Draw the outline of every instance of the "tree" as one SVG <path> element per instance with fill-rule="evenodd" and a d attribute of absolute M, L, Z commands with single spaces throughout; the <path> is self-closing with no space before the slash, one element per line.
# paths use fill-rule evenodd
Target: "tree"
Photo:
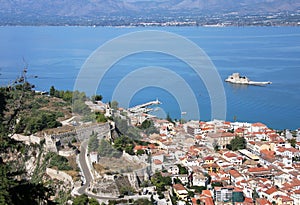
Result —
<path fill-rule="evenodd" d="M 89 205 L 100 205 L 98 201 L 94 198 L 90 198 L 89 201 Z"/>
<path fill-rule="evenodd" d="M 188 174 L 188 170 L 184 167 L 179 164 L 177 164 L 177 166 L 179 169 L 179 174 Z"/>
<path fill-rule="evenodd" d="M 113 101 L 109 104 L 111 104 L 111 108 L 114 110 L 118 110 L 118 102 L 117 101 Z"/>
<path fill-rule="evenodd" d="M 293 139 L 288 139 L 288 141 L 291 145 L 291 146 L 295 148 L 296 144 L 296 142 L 297 142 L 295 138 L 291 138 Z"/>
<path fill-rule="evenodd" d="M 92 102 L 95 103 L 97 102 L 95 101 L 102 101 L 103 98 L 102 95 L 93 95 L 91 98 Z"/>
<path fill-rule="evenodd" d="M 253 189 L 252 198 L 255 202 L 258 197 L 259 199 L 259 195 L 256 190 L 256 189 Z"/>
<path fill-rule="evenodd" d="M 212 188 L 217 187 L 223 187 L 223 183 L 221 182 L 217 182 L 219 181 L 215 182 L 214 182 L 211 184 Z"/>
<path fill-rule="evenodd" d="M 82 195 L 76 197 L 73 201 L 73 205 L 88 205 L 89 200 L 87 195 L 86 194 L 82 194 Z"/>
<path fill-rule="evenodd" d="M 98 147 L 98 152 L 101 157 L 120 157 L 122 156 L 122 152 L 121 152 L 114 148 L 112 146 L 109 142 L 104 139 L 102 139 L 101 141 L 100 139 L 99 149 Z"/>
<path fill-rule="evenodd" d="M 107 119 L 103 113 L 96 113 L 96 119 L 98 123 L 103 123 L 107 122 Z"/>
<path fill-rule="evenodd" d="M 134 205 L 153 205 L 153 203 L 147 199 L 145 198 L 141 198 L 143 199 L 138 199 L 133 202 Z"/>
<path fill-rule="evenodd" d="M 16 79 L 10 86 L 0 88 L 0 204 L 25 204 L 38 204 L 43 201 L 46 204 L 50 204 L 49 198 L 53 193 L 52 187 L 46 187 L 42 182 L 38 183 L 33 183 L 28 180 L 28 174 L 24 168 L 24 164 L 26 160 L 26 150 L 28 150 L 28 146 L 22 143 L 13 140 L 8 136 L 15 133 L 15 129 L 17 121 L 22 113 L 26 112 L 34 93 L 32 89 L 34 86 L 27 82 L 26 79 L 27 68 L 24 68 L 20 78 Z M 15 160 L 10 160 L 11 157 Z"/>
<path fill-rule="evenodd" d="M 216 152 L 219 151 L 219 145 L 216 139 L 215 139 L 212 144 L 213 147 Z"/>
<path fill-rule="evenodd" d="M 92 133 L 90 136 L 89 140 L 88 145 L 89 152 L 93 152 L 97 151 L 99 146 L 99 142 L 97 137 L 97 133 Z"/>
<path fill-rule="evenodd" d="M 161 192 L 166 190 L 166 187 L 164 186 L 170 185 L 168 186 L 172 185 L 172 181 L 171 177 L 163 177 L 160 172 L 156 173 L 151 177 L 151 182 L 155 187 L 156 185 L 157 191 L 158 192 L 162 193 Z"/>
<path fill-rule="evenodd" d="M 49 93 L 51 97 L 52 95 L 52 98 L 55 94 L 55 90 L 54 86 L 51 86 L 50 88 L 50 92 Z"/>
<path fill-rule="evenodd" d="M 174 123 L 169 113 L 167 113 L 166 120 L 172 123 Z"/>
<path fill-rule="evenodd" d="M 246 143 L 247 143 L 244 137 L 236 137 L 230 141 L 231 150 L 236 151 L 241 149 L 245 149 L 246 147 Z"/>
<path fill-rule="evenodd" d="M 144 130 L 150 128 L 151 124 L 151 121 L 147 120 L 146 120 L 144 121 L 143 121 L 140 127 L 140 128 Z"/>
<path fill-rule="evenodd" d="M 137 154 L 136 152 L 137 155 L 141 155 L 145 154 L 145 151 L 143 150 L 137 150 Z"/>

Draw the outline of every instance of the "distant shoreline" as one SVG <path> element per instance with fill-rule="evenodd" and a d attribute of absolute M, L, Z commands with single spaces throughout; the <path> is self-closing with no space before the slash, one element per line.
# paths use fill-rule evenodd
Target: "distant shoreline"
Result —
<path fill-rule="evenodd" d="M 245 26 L 229 25 L 224 26 L 216 25 L 184 25 L 180 26 L 174 25 L 164 25 L 166 26 L 158 25 L 149 25 L 145 26 L 139 25 L 129 25 L 131 26 L 123 25 L 117 26 L 97 25 L 77 25 L 73 24 L 69 25 L 60 25 L 44 24 L 42 25 L 26 24 L 6 25 L 0 24 L 0 27 L 88 27 L 95 28 L 99 27 L 106 28 L 159 28 L 157 27 L 161 28 L 165 27 L 169 28 L 172 27 L 176 28 L 183 27 L 190 27 L 209 28 L 226 28 L 230 27 L 232 28 L 236 27 L 237 28 L 241 28 L 245 27 L 249 28 L 254 27 L 252 28 L 259 27 L 269 27 L 267 28 L 276 27 L 287 27 L 285 28 L 292 27 L 300 27 L 300 24 L 296 25 L 285 24 L 283 25 L 273 25 L 269 26 L 265 25 L 249 25 Z"/>

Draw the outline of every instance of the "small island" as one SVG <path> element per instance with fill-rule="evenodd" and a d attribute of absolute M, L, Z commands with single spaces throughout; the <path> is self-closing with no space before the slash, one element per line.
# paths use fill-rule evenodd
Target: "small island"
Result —
<path fill-rule="evenodd" d="M 269 81 L 262 82 L 252 81 L 248 78 L 244 76 L 240 76 L 240 74 L 238 73 L 234 73 L 231 75 L 226 79 L 225 78 L 225 82 L 229 82 L 235 84 L 253 85 L 260 85 L 258 86 L 265 85 L 273 83 Z"/>

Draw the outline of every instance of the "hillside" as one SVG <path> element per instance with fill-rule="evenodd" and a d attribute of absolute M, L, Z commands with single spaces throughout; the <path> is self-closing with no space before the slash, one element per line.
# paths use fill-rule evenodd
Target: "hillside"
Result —
<path fill-rule="evenodd" d="M 139 15 L 144 14 L 149 15 L 173 13 L 178 14 L 187 13 L 191 11 L 198 13 L 212 13 L 235 12 L 241 13 L 241 14 L 274 12 L 285 11 L 291 11 L 295 12 L 299 10 L 300 6 L 300 2 L 296 0 L 238 0 L 240 1 L 232 0 L 164 0 L 160 1 L 156 0 L 152 1 L 148 0 L 78 0 L 74 1 L 70 0 L 13 0 L 9 1 L 5 0 L 0 0 L 0 14 L 11 16 L 17 15 L 33 16 L 46 16 L 77 17 L 90 16 L 115 15 Z"/>

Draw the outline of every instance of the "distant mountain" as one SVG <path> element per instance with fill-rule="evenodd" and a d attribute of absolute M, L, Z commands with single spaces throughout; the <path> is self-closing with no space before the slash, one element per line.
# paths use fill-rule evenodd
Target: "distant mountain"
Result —
<path fill-rule="evenodd" d="M 160 11 L 160 14 L 172 12 L 173 13 L 184 13 L 192 11 L 194 12 L 215 13 L 229 12 L 248 13 L 259 13 L 285 11 L 300 11 L 300 0 L 159 0 L 81 0 L 4 0 L 0 0 L 0 15 L 13 15 L 18 14 L 48 16 L 48 15 L 61 16 L 71 16 L 75 17 L 86 16 L 98 16 L 111 14 L 118 15 L 154 14 Z"/>
<path fill-rule="evenodd" d="M 227 17 L 230 22 L 240 22 L 238 17 L 248 15 L 262 15 L 267 16 L 266 14 L 281 12 L 280 16 L 288 20 L 292 19 L 293 25 L 297 24 L 300 13 L 300 0 L 0 0 L 0 25 L 63 25 L 67 24 L 74 25 L 91 25 L 95 24 L 100 25 L 128 25 L 134 20 L 139 22 L 139 19 L 153 21 L 153 19 L 157 22 L 168 20 L 170 18 L 183 20 L 190 17 L 195 18 L 206 16 L 211 16 L 218 15 L 219 17 L 225 14 L 235 14 L 235 19 Z M 286 12 L 292 13 L 289 17 L 284 16 Z M 206 22 L 207 18 L 205 17 L 201 21 Z M 260 19 L 264 25 L 266 20 Z M 284 24 L 279 20 L 276 24 Z M 297 17 L 292 16 L 296 13 Z M 213 21 L 211 23 L 219 23 Z M 252 21 L 257 23 L 257 20 Z"/>

